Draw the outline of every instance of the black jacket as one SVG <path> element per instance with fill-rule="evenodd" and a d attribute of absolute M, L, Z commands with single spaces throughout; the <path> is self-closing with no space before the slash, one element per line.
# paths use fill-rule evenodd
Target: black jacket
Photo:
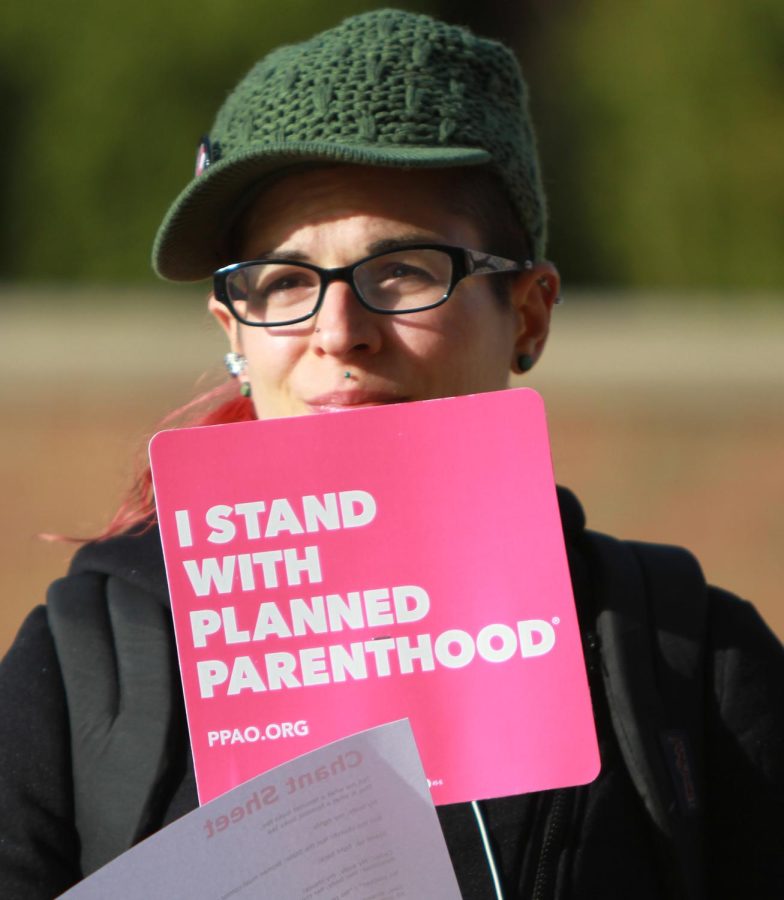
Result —
<path fill-rule="evenodd" d="M 583 630 L 602 761 L 601 773 L 592 785 L 486 802 L 486 815 L 510 897 L 607 898 L 662 898 L 672 896 L 663 845 L 624 764 L 611 722 L 601 674 L 604 662 L 594 626 L 601 607 L 592 557 L 585 542 L 583 513 L 573 496 L 562 490 L 559 496 L 581 626 Z M 784 897 L 781 857 L 784 682 L 781 647 L 750 605 L 714 588 L 709 589 L 705 663 L 706 695 L 704 714 L 704 793 L 705 897 Z M 0 897 L 51 898 L 81 878 L 80 840 L 76 822 L 69 718 L 61 668 L 62 638 L 56 649 L 45 606 L 33 610 L 0 668 Z M 143 825 L 128 838 L 129 844 L 195 808 L 197 798 L 180 694 L 177 686 L 165 577 L 157 529 L 138 536 L 125 536 L 81 549 L 68 576 L 53 586 L 56 597 L 72 594 L 83 604 L 84 628 L 90 630 L 95 651 L 118 665 L 117 685 L 106 685 L 105 704 L 117 706 L 127 660 L 143 669 L 148 640 L 168 649 L 173 676 L 166 685 L 148 684 L 129 721 L 118 714 L 115 721 L 137 732 L 144 731 L 145 717 L 166 719 L 163 746 L 150 747 L 127 765 L 147 765 L 156 786 L 139 813 Z M 439 815 L 464 897 L 492 897 L 490 879 L 473 816 L 467 804 L 439 807 Z M 162 614 L 144 625 L 145 645 L 118 653 L 111 643 L 106 598 L 118 585 L 154 599 Z M 111 790 L 93 792 L 106 816 L 120 816 L 138 800 L 115 781 Z M 97 770 L 112 741 L 125 743 L 121 731 L 75 736 L 93 755 Z M 86 658 L 77 677 L 90 679 L 93 664 Z"/>

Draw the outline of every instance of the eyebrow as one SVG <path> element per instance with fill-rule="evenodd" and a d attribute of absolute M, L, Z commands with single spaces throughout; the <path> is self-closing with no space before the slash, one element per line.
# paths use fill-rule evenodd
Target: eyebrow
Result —
<path fill-rule="evenodd" d="M 366 245 L 364 255 L 371 255 L 403 249 L 413 244 L 420 244 L 424 243 L 433 244 L 441 243 L 433 234 L 412 231 L 396 236 L 377 240 Z M 311 256 L 307 253 L 294 248 L 281 247 L 261 252 L 255 259 L 284 259 L 294 262 L 312 262 Z"/>
<path fill-rule="evenodd" d="M 378 240 L 366 246 L 366 250 L 369 255 L 402 249 L 413 244 L 420 244 L 424 243 L 435 244 L 442 243 L 431 234 L 412 231 L 392 238 L 386 238 Z"/>

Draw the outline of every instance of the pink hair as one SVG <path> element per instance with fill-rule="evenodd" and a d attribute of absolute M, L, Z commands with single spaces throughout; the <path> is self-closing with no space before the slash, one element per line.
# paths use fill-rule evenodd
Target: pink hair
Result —
<path fill-rule="evenodd" d="M 256 416 L 251 400 L 238 395 L 236 382 L 228 382 L 199 395 L 168 414 L 160 423 L 156 431 L 164 428 L 204 426 L 254 420 Z M 150 529 L 156 522 L 156 514 L 150 467 L 145 455 L 139 458 L 132 483 L 123 500 L 105 529 L 93 538 L 89 539 L 47 534 L 40 535 L 47 540 L 57 540 L 84 543 L 90 540 L 106 540 L 119 534 L 130 531 L 141 533 Z"/>

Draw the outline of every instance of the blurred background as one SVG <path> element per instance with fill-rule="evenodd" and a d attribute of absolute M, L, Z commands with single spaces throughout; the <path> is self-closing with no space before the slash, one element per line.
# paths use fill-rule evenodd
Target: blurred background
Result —
<path fill-rule="evenodd" d="M 633 5 L 619 0 L 443 0 L 397 4 L 463 24 L 515 47 L 529 82 L 551 209 L 550 255 L 563 273 L 566 304 L 557 311 L 550 348 L 526 382 L 543 392 L 549 410 L 556 477 L 580 494 L 593 527 L 627 537 L 685 544 L 699 555 L 710 579 L 753 599 L 780 634 L 784 634 L 784 607 L 778 597 L 784 577 L 784 364 L 784 5 L 777 0 L 663 0 Z M 0 526 L 0 653 L 6 648 L 23 616 L 65 566 L 73 547 L 40 541 L 39 532 L 89 536 L 100 531 L 117 505 L 146 439 L 166 412 L 220 379 L 223 345 L 204 313 L 205 286 L 167 287 L 156 281 L 148 265 L 151 241 L 167 205 L 191 177 L 196 147 L 227 91 L 269 48 L 306 37 L 356 12 L 389 5 L 358 0 L 221 0 L 171 0 L 159 5 L 73 0 L 66 4 L 9 1 L 0 13 L 0 230 L 0 401 L 4 425 L 0 459 L 5 503 Z"/>

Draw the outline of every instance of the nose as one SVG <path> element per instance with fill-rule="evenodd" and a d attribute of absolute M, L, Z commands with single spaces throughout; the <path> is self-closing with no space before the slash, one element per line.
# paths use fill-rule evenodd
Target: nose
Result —
<path fill-rule="evenodd" d="M 321 306 L 316 317 L 312 338 L 316 353 L 323 356 L 352 357 L 358 354 L 373 354 L 379 351 L 382 341 L 383 317 L 363 307 L 347 282 L 335 281 L 328 286 Z"/>

